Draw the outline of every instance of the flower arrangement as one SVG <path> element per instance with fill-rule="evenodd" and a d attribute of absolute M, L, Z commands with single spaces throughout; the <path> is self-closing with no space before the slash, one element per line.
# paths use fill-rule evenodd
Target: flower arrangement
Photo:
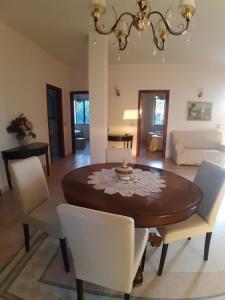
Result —
<path fill-rule="evenodd" d="M 25 117 L 23 113 L 16 118 L 17 119 L 12 120 L 9 126 L 7 126 L 7 132 L 10 133 L 16 133 L 16 138 L 19 140 L 24 140 L 26 136 L 30 136 L 35 139 L 36 138 L 36 134 L 33 131 L 33 126 L 31 122 Z"/>

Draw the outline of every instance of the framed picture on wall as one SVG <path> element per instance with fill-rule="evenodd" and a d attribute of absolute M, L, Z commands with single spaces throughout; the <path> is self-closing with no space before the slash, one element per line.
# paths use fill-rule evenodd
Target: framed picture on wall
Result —
<path fill-rule="evenodd" d="M 211 120 L 212 112 L 212 102 L 202 102 L 192 101 L 188 101 L 187 104 L 187 120 L 194 121 L 209 121 Z"/>

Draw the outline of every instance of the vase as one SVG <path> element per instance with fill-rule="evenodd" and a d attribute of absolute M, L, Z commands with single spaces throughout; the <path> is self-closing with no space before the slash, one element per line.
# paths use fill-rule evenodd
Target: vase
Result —
<path fill-rule="evenodd" d="M 22 139 L 18 140 L 20 146 L 23 147 L 27 145 L 29 141 L 28 136 L 26 136 Z"/>

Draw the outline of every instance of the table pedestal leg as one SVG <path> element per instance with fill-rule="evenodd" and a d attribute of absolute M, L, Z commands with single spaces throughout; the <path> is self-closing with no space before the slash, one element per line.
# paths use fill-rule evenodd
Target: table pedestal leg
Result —
<path fill-rule="evenodd" d="M 160 247 L 161 243 L 162 243 L 162 239 L 160 235 L 154 232 L 150 232 L 149 234 L 149 238 L 148 240 L 150 243 L 152 247 Z"/>
<path fill-rule="evenodd" d="M 148 241 L 149 241 L 152 247 L 159 247 L 161 245 L 162 239 L 160 235 L 154 232 L 150 232 Z M 144 268 L 143 263 L 138 269 L 138 270 L 133 282 L 133 287 L 141 285 L 143 282 L 143 270 Z"/>

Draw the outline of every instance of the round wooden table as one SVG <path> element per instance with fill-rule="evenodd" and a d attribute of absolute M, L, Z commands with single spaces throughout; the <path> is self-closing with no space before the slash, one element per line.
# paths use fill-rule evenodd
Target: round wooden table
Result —
<path fill-rule="evenodd" d="M 157 193 L 151 193 L 145 197 L 134 195 L 131 197 L 124 197 L 118 193 L 111 195 L 107 194 L 102 190 L 95 190 L 92 185 L 87 183 L 89 174 L 90 175 L 95 171 L 105 168 L 110 168 L 118 166 L 120 164 L 112 164 L 107 163 L 101 164 L 92 165 L 73 170 L 64 177 L 62 183 L 63 188 L 66 201 L 70 204 L 97 210 L 128 216 L 133 218 L 135 222 L 135 226 L 140 228 L 153 227 L 163 225 L 176 223 L 185 219 L 192 215 L 197 210 L 202 198 L 202 193 L 196 185 L 188 180 L 178 175 L 164 170 L 136 164 L 130 165 L 134 168 L 137 168 L 148 171 L 157 171 L 160 175 L 161 178 L 166 180 L 166 188 L 163 188 L 161 192 Z"/>

